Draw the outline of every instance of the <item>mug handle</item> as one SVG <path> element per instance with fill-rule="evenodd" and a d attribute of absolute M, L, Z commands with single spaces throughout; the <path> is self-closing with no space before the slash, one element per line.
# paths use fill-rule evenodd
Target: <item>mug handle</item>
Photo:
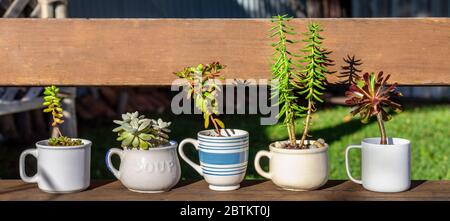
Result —
<path fill-rule="evenodd" d="M 120 180 L 120 173 L 113 165 L 111 159 L 112 155 L 116 154 L 120 157 L 120 161 L 122 161 L 123 155 L 123 150 L 122 150 L 118 148 L 113 148 L 109 149 L 106 156 L 106 160 L 107 166 L 109 170 L 116 178 Z"/>
<path fill-rule="evenodd" d="M 349 151 L 354 148 L 358 148 L 361 149 L 361 145 L 348 145 L 345 152 L 345 162 L 347 174 L 350 180 L 358 184 L 362 184 L 362 180 L 358 180 L 352 177 L 350 170 L 348 156 Z"/>
<path fill-rule="evenodd" d="M 181 158 L 187 163 L 194 169 L 202 176 L 203 176 L 203 173 L 201 168 L 200 165 L 197 164 L 190 160 L 185 154 L 183 150 L 183 146 L 188 143 L 189 143 L 193 144 L 196 150 L 198 150 L 198 141 L 194 139 L 190 138 L 186 138 L 188 139 L 184 139 L 180 144 L 178 148 L 179 153 Z"/>
<path fill-rule="evenodd" d="M 260 160 L 262 157 L 266 157 L 270 160 L 272 156 L 272 153 L 268 151 L 262 150 L 257 153 L 255 157 L 254 164 L 255 169 L 257 172 L 259 174 L 265 178 L 270 179 L 272 178 L 272 174 L 270 172 L 266 172 L 261 168 L 260 164 Z"/>
<path fill-rule="evenodd" d="M 19 171 L 21 179 L 25 182 L 32 183 L 36 183 L 37 181 L 38 176 L 38 172 L 33 176 L 31 177 L 27 176 L 25 172 L 25 159 L 27 155 L 33 155 L 37 160 L 38 156 L 38 152 L 37 149 L 27 149 L 21 153 L 19 161 Z"/>

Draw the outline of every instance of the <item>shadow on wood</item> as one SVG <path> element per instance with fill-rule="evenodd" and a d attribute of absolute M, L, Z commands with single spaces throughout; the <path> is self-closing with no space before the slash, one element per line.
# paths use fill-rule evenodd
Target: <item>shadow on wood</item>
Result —
<path fill-rule="evenodd" d="M 329 180 L 326 184 L 319 188 L 319 190 L 324 190 L 336 187 L 346 182 L 346 180 Z"/>
<path fill-rule="evenodd" d="M 95 189 L 109 184 L 115 182 L 115 180 L 95 180 L 95 182 L 91 182 L 91 184 L 88 188 L 87 190 L 93 190 Z"/>
<path fill-rule="evenodd" d="M 423 180 L 413 180 L 415 181 L 411 181 L 411 186 L 409 190 L 410 191 L 414 190 L 422 185 L 427 181 Z"/>
<path fill-rule="evenodd" d="M 16 192 L 20 192 L 22 191 L 36 188 L 36 184 L 23 183 L 23 184 L 4 189 L 0 190 L 0 195 L 4 194 L 8 194 Z"/>

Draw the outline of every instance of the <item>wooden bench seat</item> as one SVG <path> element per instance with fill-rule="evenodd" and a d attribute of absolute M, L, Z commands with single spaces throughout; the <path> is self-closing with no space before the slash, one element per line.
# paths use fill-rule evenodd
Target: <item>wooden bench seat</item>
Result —
<path fill-rule="evenodd" d="M 245 181 L 241 184 L 241 188 L 235 191 L 227 192 L 220 192 L 209 190 L 205 181 L 182 181 L 174 188 L 170 191 L 165 193 L 151 194 L 144 194 L 132 192 L 127 189 L 118 181 L 96 180 L 92 182 L 90 188 L 83 192 L 68 194 L 50 194 L 42 192 L 38 189 L 36 184 L 27 184 L 20 180 L 0 180 L 0 200 L 72 200 L 93 201 L 138 200 L 157 200 L 180 201 L 200 201 L 207 200 L 230 201 L 269 201 L 273 200 L 278 201 L 328 200 L 339 201 L 351 200 L 374 201 L 382 200 L 393 201 L 423 201 L 450 200 L 450 181 L 413 181 L 411 189 L 407 192 L 387 194 L 389 193 L 378 193 L 364 190 L 362 186 L 349 181 L 337 180 L 331 180 L 320 190 L 304 192 L 295 192 L 282 190 L 269 181 Z"/>

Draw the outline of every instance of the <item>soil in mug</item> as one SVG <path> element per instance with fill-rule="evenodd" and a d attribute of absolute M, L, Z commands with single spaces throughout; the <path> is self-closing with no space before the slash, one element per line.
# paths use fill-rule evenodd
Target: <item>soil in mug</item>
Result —
<path fill-rule="evenodd" d="M 316 140 L 315 141 L 311 140 L 306 141 L 305 148 L 301 148 L 304 149 L 313 149 L 322 148 L 326 147 L 326 143 L 324 139 L 320 138 Z M 286 141 L 278 141 L 274 143 L 274 147 L 276 148 L 285 149 L 298 149 L 299 145 L 293 146 L 290 142 Z M 298 140 L 297 142 L 299 142 Z"/>
<path fill-rule="evenodd" d="M 226 137 L 226 136 L 230 137 L 236 134 L 235 130 L 233 129 L 221 129 L 220 131 L 221 133 L 219 134 L 214 130 L 207 131 L 209 132 L 204 134 L 207 136 L 216 137 Z"/>

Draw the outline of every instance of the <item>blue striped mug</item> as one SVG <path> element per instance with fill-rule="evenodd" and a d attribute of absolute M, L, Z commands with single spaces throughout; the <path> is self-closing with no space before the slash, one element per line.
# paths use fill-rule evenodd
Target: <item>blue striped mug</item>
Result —
<path fill-rule="evenodd" d="M 247 131 L 231 129 L 223 129 L 220 131 L 222 136 L 211 136 L 211 134 L 215 134 L 214 130 L 208 130 L 200 131 L 197 135 L 197 140 L 189 138 L 183 140 L 179 146 L 179 153 L 182 159 L 197 171 L 200 175 L 204 177 L 209 186 L 210 189 L 218 191 L 227 191 L 239 189 L 241 183 L 245 176 L 248 160 L 249 136 Z M 188 143 L 192 143 L 199 153 L 200 166 L 197 164 L 190 160 L 185 154 L 183 150 L 184 145 Z"/>

